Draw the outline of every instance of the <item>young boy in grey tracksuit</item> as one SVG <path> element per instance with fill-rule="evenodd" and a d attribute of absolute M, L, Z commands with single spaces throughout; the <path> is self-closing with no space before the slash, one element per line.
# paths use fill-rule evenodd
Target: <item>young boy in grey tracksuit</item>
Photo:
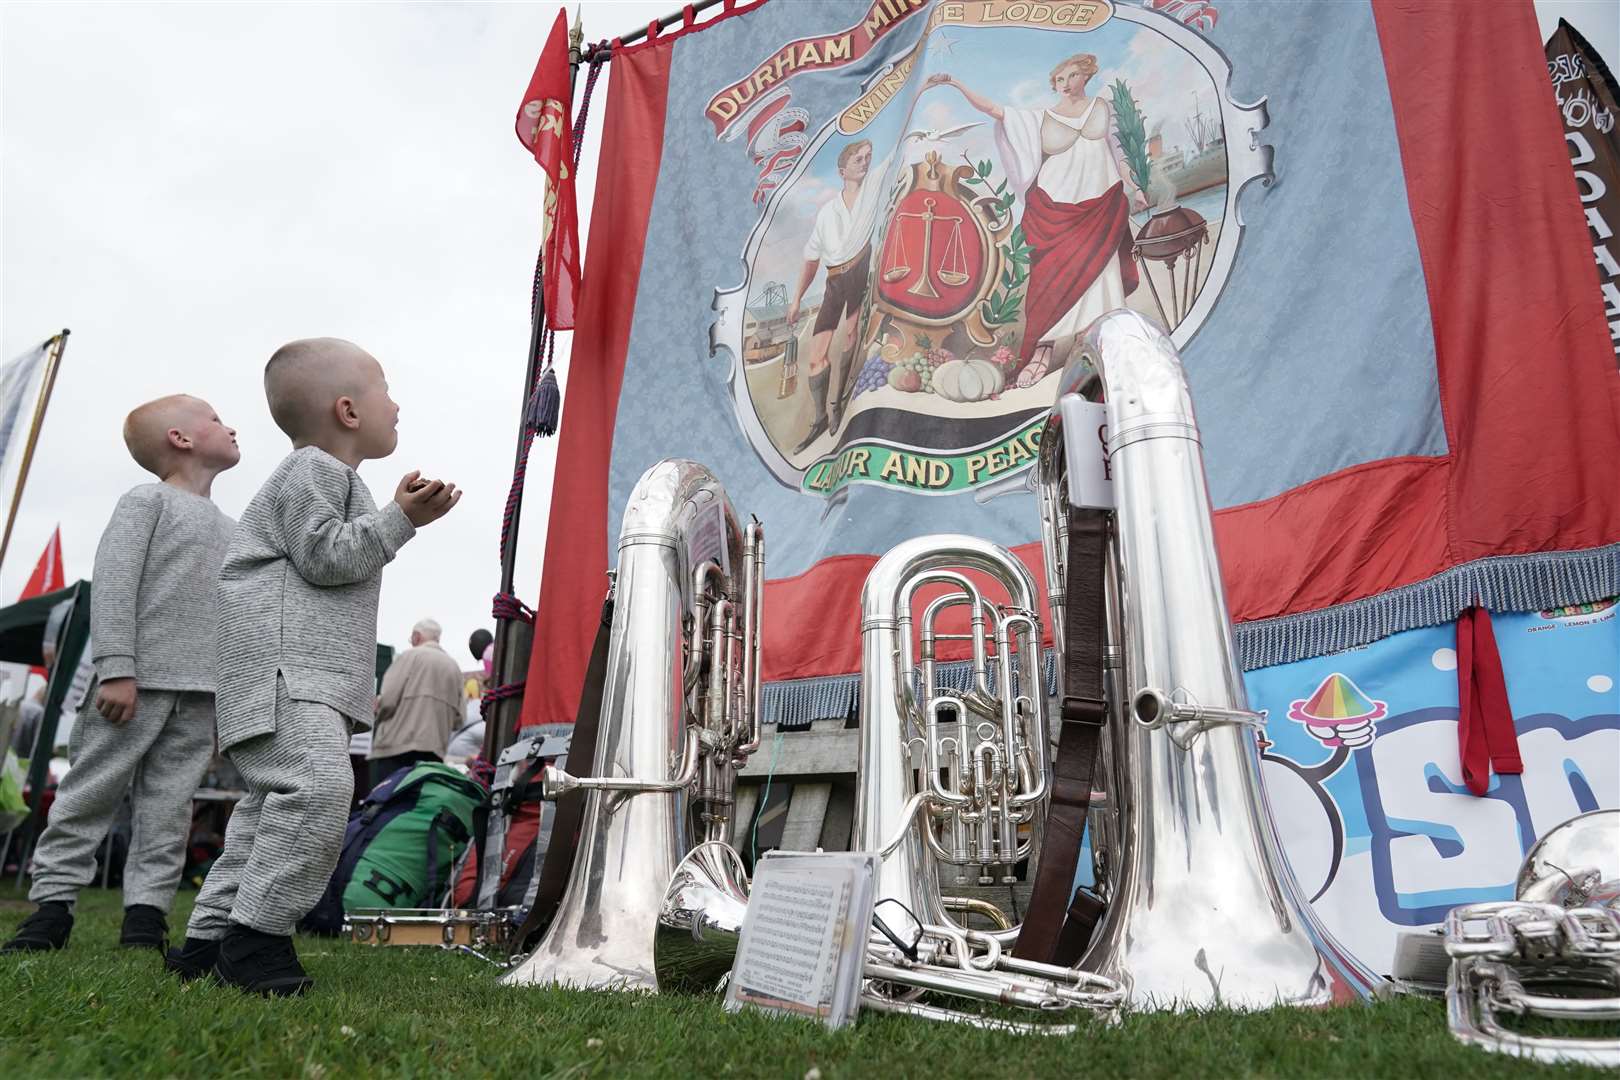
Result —
<path fill-rule="evenodd" d="M 35 854 L 30 898 L 39 905 L 2 950 L 12 952 L 60 948 L 68 942 L 78 890 L 94 880 L 95 854 L 128 790 L 132 795 L 132 832 L 123 882 L 125 915 L 120 943 L 132 947 L 165 948 L 166 918 L 182 872 L 193 796 L 212 756 L 214 739 L 214 585 L 235 525 L 210 499 L 214 478 L 240 461 L 235 436 L 205 401 L 177 394 L 136 407 L 125 421 L 124 438 L 134 460 L 161 481 L 137 486 L 120 499 L 97 548 L 91 602 L 91 632 L 95 677 L 71 736 L 72 767 L 62 782 Z"/>
<path fill-rule="evenodd" d="M 246 507 L 218 578 L 217 721 L 220 746 L 240 771 L 249 793 L 232 812 L 224 846 L 197 899 L 182 948 L 170 951 L 167 965 L 184 979 L 209 974 L 248 991 L 274 995 L 300 994 L 312 985 L 293 949 L 291 934 L 298 920 L 314 906 L 335 868 L 343 840 L 354 782 L 347 749 L 351 729 L 369 726 L 374 712 L 375 645 L 381 570 L 418 528 L 442 517 L 461 497 L 453 485 L 408 473 L 380 511 L 355 470 L 363 460 L 387 457 L 397 446 L 398 406 L 391 400 L 380 364 L 356 345 L 335 339 L 308 339 L 281 347 L 265 367 L 265 389 L 272 416 L 295 446 Z"/>

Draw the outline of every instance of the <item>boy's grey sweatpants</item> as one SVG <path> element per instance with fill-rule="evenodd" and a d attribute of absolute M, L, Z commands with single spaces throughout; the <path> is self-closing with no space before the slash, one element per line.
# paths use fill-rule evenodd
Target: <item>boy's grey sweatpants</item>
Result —
<path fill-rule="evenodd" d="M 278 679 L 275 732 L 240 743 L 226 752 L 241 774 L 249 792 L 232 813 L 221 852 L 198 895 L 187 930 L 187 937 L 214 940 L 223 937 L 232 921 L 266 933 L 290 936 L 298 922 L 318 901 L 336 867 L 345 834 L 353 788 L 353 770 L 348 756 L 349 724 L 340 712 L 324 704 L 290 699 L 285 682 Z"/>
<path fill-rule="evenodd" d="M 148 905 L 167 911 L 171 906 L 183 868 L 191 821 L 192 799 L 212 757 L 215 722 L 214 696 L 210 693 L 138 690 L 134 718 L 117 725 L 101 716 L 93 704 L 97 683 L 92 682 L 72 733 L 70 747 L 71 768 L 60 785 L 35 854 L 30 900 L 74 902 L 79 890 L 94 880 L 97 848 L 102 843 L 126 793 L 132 795 L 132 833 L 124 870 L 123 899 L 125 906 Z"/>

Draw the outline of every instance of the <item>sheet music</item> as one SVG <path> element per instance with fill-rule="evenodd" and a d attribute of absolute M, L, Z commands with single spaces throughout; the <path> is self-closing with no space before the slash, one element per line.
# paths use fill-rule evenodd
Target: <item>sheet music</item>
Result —
<path fill-rule="evenodd" d="M 871 913 L 875 863 L 868 855 L 770 855 L 758 864 L 727 996 L 727 1008 L 734 1010 L 746 1005 L 781 1013 L 816 1018 L 836 1028 L 854 1017 Z"/>

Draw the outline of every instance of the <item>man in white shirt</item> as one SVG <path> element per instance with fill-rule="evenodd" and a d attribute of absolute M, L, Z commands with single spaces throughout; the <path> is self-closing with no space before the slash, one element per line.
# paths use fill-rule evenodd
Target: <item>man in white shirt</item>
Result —
<path fill-rule="evenodd" d="M 829 429 L 836 430 L 841 420 L 842 393 L 833 395 L 831 417 L 828 412 L 830 352 L 835 336 L 842 334 L 849 338 L 841 355 L 848 356 L 854 351 L 854 323 L 866 298 L 871 260 L 871 238 L 884 185 L 865 183 L 872 165 L 872 142 L 863 138 L 845 145 L 836 161 L 843 183 L 842 191 L 821 207 L 805 250 L 805 263 L 787 316 L 790 327 L 797 321 L 802 299 L 821 265 L 826 263 L 826 282 L 822 302 L 814 324 L 807 379 L 816 412 L 810 432 L 794 452 L 801 452 Z M 879 166 L 880 176 L 888 163 Z"/>

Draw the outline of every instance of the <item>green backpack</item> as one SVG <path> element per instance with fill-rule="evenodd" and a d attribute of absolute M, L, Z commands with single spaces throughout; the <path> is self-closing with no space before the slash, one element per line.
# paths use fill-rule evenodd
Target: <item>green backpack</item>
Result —
<path fill-rule="evenodd" d="M 436 907 L 451 885 L 453 868 L 473 836 L 475 815 L 481 817 L 489 799 L 483 786 L 452 767 L 439 763 L 423 763 L 396 772 L 374 788 L 350 818 L 337 868 L 322 897 L 302 923 L 305 929 L 323 933 L 341 933 L 345 913 L 359 909 Z"/>

